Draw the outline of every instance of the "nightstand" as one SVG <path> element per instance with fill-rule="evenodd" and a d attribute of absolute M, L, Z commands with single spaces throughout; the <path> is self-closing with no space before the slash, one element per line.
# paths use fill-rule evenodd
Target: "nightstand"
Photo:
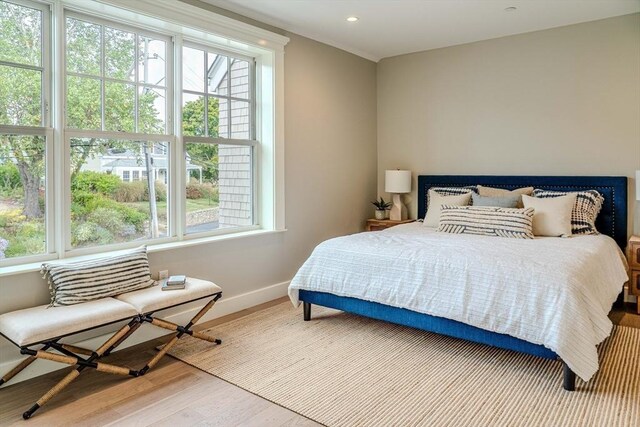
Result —
<path fill-rule="evenodd" d="M 628 289 L 629 294 L 637 296 L 637 311 L 640 315 L 640 236 L 632 236 L 628 243 L 627 252 L 630 271 L 630 279 Z"/>
<path fill-rule="evenodd" d="M 383 230 L 397 225 L 409 223 L 416 221 L 412 219 L 402 220 L 400 221 L 386 220 L 368 219 L 366 225 L 366 231 L 374 231 Z"/>

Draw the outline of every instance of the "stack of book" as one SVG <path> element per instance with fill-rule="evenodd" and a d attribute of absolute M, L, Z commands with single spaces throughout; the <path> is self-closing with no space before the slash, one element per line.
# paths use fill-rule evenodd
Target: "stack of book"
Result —
<path fill-rule="evenodd" d="M 177 275 L 175 276 L 170 276 L 169 278 L 162 282 L 162 290 L 169 290 L 184 289 L 186 282 L 186 275 Z"/>

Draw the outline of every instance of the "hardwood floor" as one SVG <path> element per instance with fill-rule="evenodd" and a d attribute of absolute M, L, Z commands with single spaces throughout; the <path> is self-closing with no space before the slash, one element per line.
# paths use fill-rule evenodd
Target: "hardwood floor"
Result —
<path fill-rule="evenodd" d="M 54 372 L 0 389 L 0 425 L 59 426 L 150 426 L 318 426 L 315 422 L 230 384 L 171 357 L 167 356 L 153 369 L 143 376 L 135 379 L 86 370 L 75 381 L 43 407 L 29 421 L 23 421 L 21 414 L 67 373 L 69 368 Z M 163 340 L 155 340 L 114 353 L 104 361 L 137 367 L 155 353 L 155 347 Z M 213 326 L 277 304 L 286 299 L 281 299 L 208 322 L 199 329 Z"/>
<path fill-rule="evenodd" d="M 133 379 L 87 370 L 72 384 L 41 409 L 28 421 L 22 421 L 21 414 L 47 390 L 63 377 L 69 369 L 65 369 L 0 389 L 0 425 L 59 426 L 67 425 L 82 426 L 150 426 L 318 426 L 315 422 L 168 356 L 145 376 Z M 162 341 L 156 340 L 114 353 L 105 360 L 119 364 L 137 366 L 156 352 L 154 347 Z M 640 316 L 633 314 L 635 307 L 628 306 L 613 311 L 610 316 L 614 323 L 640 328 Z M 211 327 L 271 306 L 287 300 L 284 298 L 208 322 L 202 328 Z"/>

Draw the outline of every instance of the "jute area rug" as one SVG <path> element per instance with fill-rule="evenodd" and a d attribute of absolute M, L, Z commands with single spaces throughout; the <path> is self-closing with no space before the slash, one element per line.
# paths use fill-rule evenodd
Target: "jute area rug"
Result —
<path fill-rule="evenodd" d="M 314 306 L 311 322 L 303 322 L 301 311 L 287 302 L 212 328 L 210 333 L 223 339 L 222 346 L 213 347 L 208 343 L 190 338 L 181 341 L 170 353 L 185 362 L 275 403 L 327 426 L 640 426 L 640 329 L 618 326 L 610 338 L 599 347 L 601 369 L 588 384 L 578 380 L 576 392 L 567 392 L 562 389 L 561 363 L 468 342 Z"/>

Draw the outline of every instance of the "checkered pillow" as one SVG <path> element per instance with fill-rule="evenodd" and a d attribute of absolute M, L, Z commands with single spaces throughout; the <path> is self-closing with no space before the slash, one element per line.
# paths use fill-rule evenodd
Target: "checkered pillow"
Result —
<path fill-rule="evenodd" d="M 596 228 L 595 223 L 597 217 L 602 207 L 605 198 L 596 190 L 588 190 L 575 192 L 577 196 L 575 204 L 573 208 L 571 218 L 572 234 L 580 235 L 599 234 Z M 551 191 L 539 189 L 533 190 L 533 196 L 539 198 L 552 198 L 566 195 L 570 192 Z"/>

